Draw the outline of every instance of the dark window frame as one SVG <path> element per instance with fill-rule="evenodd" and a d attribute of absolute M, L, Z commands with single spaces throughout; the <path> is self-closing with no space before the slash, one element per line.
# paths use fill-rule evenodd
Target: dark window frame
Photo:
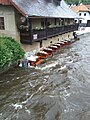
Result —
<path fill-rule="evenodd" d="M 75 24 L 76 23 L 79 21 L 75 20 Z"/>
<path fill-rule="evenodd" d="M 53 24 L 57 25 L 57 19 L 55 17 L 55 23 Z"/>
<path fill-rule="evenodd" d="M 82 20 L 79 20 L 80 25 L 82 22 Z"/>
<path fill-rule="evenodd" d="M 5 30 L 4 18 L 5 17 L 0 17 L 0 30 Z"/>
<path fill-rule="evenodd" d="M 81 16 L 81 13 L 79 13 L 79 16 Z"/>
<path fill-rule="evenodd" d="M 86 16 L 86 13 L 84 13 L 84 16 Z"/>

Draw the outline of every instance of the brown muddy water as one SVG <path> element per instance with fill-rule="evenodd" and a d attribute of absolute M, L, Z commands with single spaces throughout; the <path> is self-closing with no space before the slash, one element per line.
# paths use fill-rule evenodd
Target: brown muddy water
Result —
<path fill-rule="evenodd" d="M 0 77 L 0 120 L 90 120 L 90 34 L 87 34 L 80 37 L 80 41 L 78 41 L 56 52 L 53 57 L 49 59 L 43 64 L 35 68 L 15 68 L 10 70 L 6 73 L 2 74 Z"/>

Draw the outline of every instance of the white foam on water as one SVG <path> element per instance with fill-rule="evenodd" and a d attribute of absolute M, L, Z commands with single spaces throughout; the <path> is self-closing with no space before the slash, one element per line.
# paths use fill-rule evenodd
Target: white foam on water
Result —
<path fill-rule="evenodd" d="M 21 64 L 20 62 L 19 67 L 22 67 L 22 63 Z"/>
<path fill-rule="evenodd" d="M 72 93 L 68 93 L 66 89 L 64 91 L 64 95 L 65 97 L 69 97 L 71 94 Z"/>
<path fill-rule="evenodd" d="M 11 105 L 15 108 L 16 111 L 18 109 L 22 109 L 22 105 L 18 103 L 14 104 Z"/>
<path fill-rule="evenodd" d="M 45 86 L 40 86 L 39 88 L 39 92 L 40 91 L 45 89 Z"/>
<path fill-rule="evenodd" d="M 67 68 L 65 64 L 64 66 L 61 67 L 60 70 L 63 70 Z"/>
<path fill-rule="evenodd" d="M 30 81 L 29 84 L 32 88 L 35 87 Z"/>
<path fill-rule="evenodd" d="M 0 116 L 2 116 L 2 113 L 0 113 Z"/>
<path fill-rule="evenodd" d="M 72 61 L 68 61 L 67 64 L 73 63 L 73 59 Z"/>
<path fill-rule="evenodd" d="M 31 111 L 30 113 L 30 110 L 26 109 L 28 110 L 24 110 L 30 115 Z"/>
<path fill-rule="evenodd" d="M 56 63 L 51 63 L 53 64 L 49 64 L 42 68 L 40 69 L 43 70 L 54 67 L 58 64 Z"/>
<path fill-rule="evenodd" d="M 26 104 L 28 102 L 28 98 L 27 100 L 22 102 L 22 104 Z"/>

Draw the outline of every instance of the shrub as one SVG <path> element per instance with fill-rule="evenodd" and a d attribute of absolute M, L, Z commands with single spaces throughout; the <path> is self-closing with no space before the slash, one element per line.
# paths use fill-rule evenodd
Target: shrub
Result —
<path fill-rule="evenodd" d="M 15 62 L 19 59 L 23 58 L 24 56 L 24 51 L 21 47 L 20 44 L 13 39 L 9 37 L 0 37 L 0 69 L 4 68 L 9 66 Z"/>

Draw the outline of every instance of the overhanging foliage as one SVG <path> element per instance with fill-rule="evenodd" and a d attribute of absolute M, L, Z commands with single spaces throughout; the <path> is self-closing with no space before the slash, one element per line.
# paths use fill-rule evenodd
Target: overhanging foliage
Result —
<path fill-rule="evenodd" d="M 21 48 L 19 43 L 18 43 L 13 39 L 9 37 L 0 37 L 0 69 L 4 68 L 9 66 L 15 62 L 19 59 L 23 58 L 24 56 L 24 52 L 22 48 Z"/>
<path fill-rule="evenodd" d="M 84 4 L 90 4 L 90 0 L 64 0 L 68 3 L 67 4 L 71 5 L 69 4 L 76 4 L 77 5 L 81 3 Z"/>

